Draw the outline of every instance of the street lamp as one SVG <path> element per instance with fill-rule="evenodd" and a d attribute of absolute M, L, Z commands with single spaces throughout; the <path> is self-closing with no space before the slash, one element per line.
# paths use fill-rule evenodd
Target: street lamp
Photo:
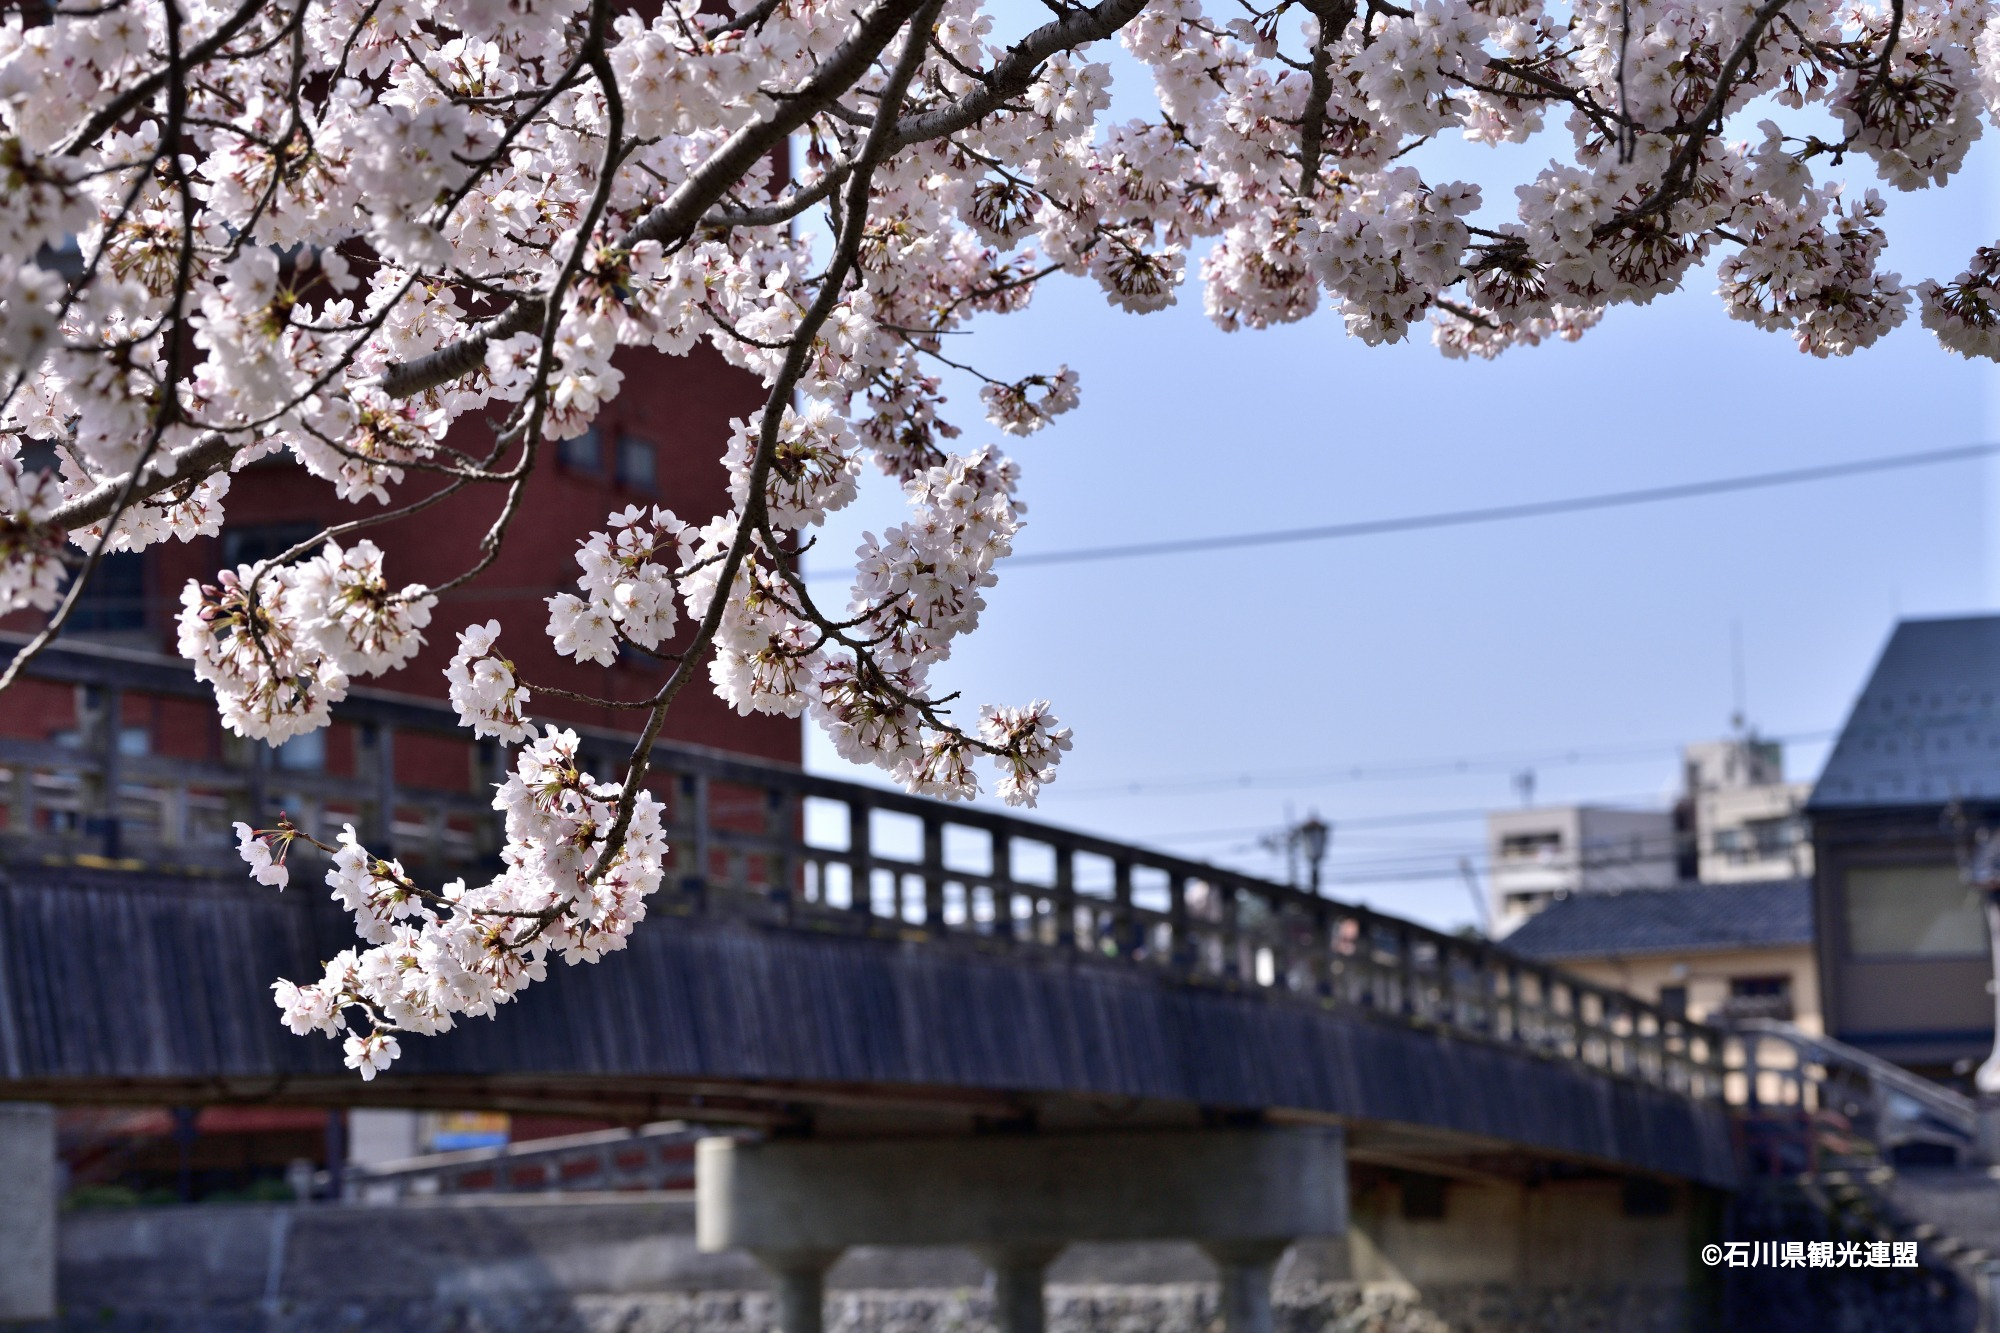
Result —
<path fill-rule="evenodd" d="M 1321 890 L 1321 869 L 1333 829 L 1314 812 L 1295 830 L 1301 848 L 1309 865 L 1310 885 L 1311 890 L 1316 896 Z"/>
<path fill-rule="evenodd" d="M 1975 824 L 1962 803 L 1954 800 L 1944 811 L 1944 821 L 1955 834 L 1959 871 L 1968 887 L 1979 892 L 1989 935 L 1989 947 L 1997 983 L 1992 987 L 1996 1006 L 2000 1006 L 2000 838 L 1989 824 Z M 2000 1095 L 2000 1008 L 1996 1008 L 1995 1047 L 1974 1075 L 1975 1090 L 1985 1096 Z"/>

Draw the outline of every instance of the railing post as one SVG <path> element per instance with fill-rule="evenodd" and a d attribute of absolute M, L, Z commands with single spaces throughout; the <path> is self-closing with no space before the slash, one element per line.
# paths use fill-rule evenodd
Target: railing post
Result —
<path fill-rule="evenodd" d="M 1313 977 L 1313 994 L 1324 1000 L 1334 995 L 1333 978 L 1334 954 L 1333 941 L 1334 917 L 1324 901 L 1316 899 L 1312 906 L 1311 928 L 1314 932 L 1314 943 L 1310 961 Z"/>
<path fill-rule="evenodd" d="M 1069 847 L 1054 845 L 1055 863 L 1055 882 L 1053 900 L 1054 929 L 1053 944 L 1057 949 L 1072 950 L 1076 946 L 1075 931 L 1076 897 L 1074 879 L 1074 853 Z"/>
<path fill-rule="evenodd" d="M 396 787 L 394 729 L 390 724 L 379 721 L 369 725 L 365 733 L 369 739 L 374 792 L 372 809 L 366 832 L 366 840 L 373 855 L 387 859 L 395 854 L 395 837 Z"/>
<path fill-rule="evenodd" d="M 1563 983 L 1556 990 L 1566 998 L 1564 1027 L 1567 1037 L 1562 1049 L 1565 1057 L 1587 1064 L 1587 1037 L 1582 995 L 1573 984 Z"/>
<path fill-rule="evenodd" d="M 1132 863 L 1129 858 L 1119 857 L 1113 862 L 1113 938 L 1118 957 L 1129 959 L 1138 951 L 1142 943 L 1134 914 L 1132 899 Z"/>
<path fill-rule="evenodd" d="M 991 855 L 989 896 L 992 911 L 991 934 L 997 938 L 1011 938 L 1012 930 L 1013 875 L 1011 849 L 1011 837 L 1006 831 L 996 830 L 991 833 Z M 974 916 L 971 897 L 972 889 L 968 886 L 967 918 L 970 925 Z"/>
<path fill-rule="evenodd" d="M 35 821 L 34 808 L 34 769 L 26 761 L 14 764 L 11 775 L 10 816 L 10 831 L 18 835 L 33 834 Z"/>
<path fill-rule="evenodd" d="M 873 878 L 871 827 L 871 807 L 864 802 L 850 799 L 847 803 L 849 853 L 851 857 L 849 911 L 866 921 L 873 916 L 872 892 Z"/>
<path fill-rule="evenodd" d="M 1432 943 L 1432 953 L 1438 981 L 1438 1018 L 1448 1026 L 1461 1027 L 1458 990 L 1455 972 L 1455 946 L 1447 941 L 1437 940 Z"/>
<path fill-rule="evenodd" d="M 788 922 L 792 919 L 794 896 L 794 879 L 799 863 L 795 850 L 797 842 L 796 798 L 782 788 L 766 788 L 766 834 L 777 846 L 766 855 L 766 866 L 770 881 L 767 887 L 767 897 L 781 919 Z"/>
<path fill-rule="evenodd" d="M 93 737 L 99 784 L 97 799 L 101 855 L 115 861 L 120 855 L 120 735 L 122 731 L 122 691 L 115 686 L 93 687 L 89 693 L 95 696 L 96 707 L 95 730 Z"/>
<path fill-rule="evenodd" d="M 1184 874 L 1173 873 L 1169 881 L 1169 921 L 1172 938 L 1171 949 L 1171 962 L 1176 971 L 1190 972 L 1195 969 L 1199 955 L 1190 934 L 1190 916 L 1187 903 L 1188 880 Z"/>
<path fill-rule="evenodd" d="M 1413 1017 L 1419 1014 L 1417 999 L 1417 985 L 1414 958 L 1414 942 L 1410 928 L 1405 924 L 1399 926 L 1396 932 L 1398 955 L 1401 1012 Z"/>
<path fill-rule="evenodd" d="M 1375 950 L 1376 933 L 1373 913 L 1364 906 L 1354 909 L 1350 918 L 1354 925 L 1354 943 L 1349 967 L 1355 978 L 1348 988 L 1350 1001 L 1369 1008 L 1382 1008 L 1382 980 Z M 1355 983 L 1361 988 L 1360 998 L 1355 1000 L 1353 994 Z"/>
<path fill-rule="evenodd" d="M 943 821 L 933 814 L 922 820 L 922 874 L 924 886 L 924 923 L 927 930 L 941 932 L 945 929 L 944 906 Z"/>
<path fill-rule="evenodd" d="M 1470 971 L 1472 996 L 1468 1003 L 1470 1008 L 1465 1024 L 1473 1030 L 1490 1035 L 1496 1034 L 1497 1028 L 1494 975 L 1489 956 L 1483 945 L 1468 945 L 1464 954 Z"/>
<path fill-rule="evenodd" d="M 1237 890 L 1233 887 L 1213 882 L 1211 886 L 1219 895 L 1220 920 L 1223 955 L 1223 974 L 1226 979 L 1239 980 L 1242 973 Z"/>
<path fill-rule="evenodd" d="M 1267 947 L 1271 958 L 1271 989 L 1285 990 L 1293 959 L 1291 923 L 1284 901 L 1263 898 L 1267 911 L 1267 942 L 1263 947 Z M 1257 946 L 1253 941 L 1252 954 L 1253 960 Z M 1253 979 L 1257 979 L 1253 965 Z"/>
<path fill-rule="evenodd" d="M 689 864 L 682 876 L 682 890 L 699 905 L 704 903 L 710 867 L 710 836 L 709 781 L 705 775 L 697 773 L 682 774 L 682 797 L 689 821 Z"/>
<path fill-rule="evenodd" d="M 183 781 L 173 780 L 160 791 L 158 803 L 160 840 L 165 847 L 178 850 L 186 844 L 188 832 L 188 811 L 187 788 Z"/>
<path fill-rule="evenodd" d="M 1567 1054 L 1567 1038 L 1566 1020 L 1557 1007 L 1557 984 L 1549 969 L 1537 967 L 1535 971 L 1537 993 L 1536 1012 L 1540 1028 L 1536 1043 L 1537 1049 L 1560 1055 Z"/>

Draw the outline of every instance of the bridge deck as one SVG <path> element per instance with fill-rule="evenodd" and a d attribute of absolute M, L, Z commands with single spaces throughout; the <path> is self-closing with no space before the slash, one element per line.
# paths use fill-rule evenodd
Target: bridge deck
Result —
<path fill-rule="evenodd" d="M 340 1066 L 335 1044 L 285 1033 L 268 996 L 272 977 L 304 974 L 339 941 L 340 919 L 295 890 L 284 895 L 235 882 L 65 868 L 15 869 L 0 890 L 0 1088 L 8 1096 L 69 1100 L 264 1100 L 576 1108 L 650 1119 L 673 1114 L 771 1124 L 811 1116 L 897 1116 L 912 1122 L 997 1122 L 1054 1115 L 1099 1119 L 1249 1112 L 1338 1117 L 1717 1183 L 1730 1179 L 1728 1132 L 1722 1105 L 1511 1045 L 1317 999 L 1180 980 L 1073 955 L 861 938 L 689 915 L 650 919 L 627 951 L 590 968 L 562 969 L 491 1021 L 475 1020 L 443 1038 L 411 1041 L 397 1069 L 366 1086 Z"/>
<path fill-rule="evenodd" d="M 424 874 L 467 873 L 495 846 L 471 777 L 462 792 L 397 788 L 391 739 L 397 731 L 455 733 L 448 711 L 419 701 L 359 693 L 335 713 L 372 736 L 373 775 L 278 774 L 254 751 L 236 765 L 119 754 L 121 695 L 194 693 L 179 664 L 60 648 L 33 671 L 89 687 L 96 732 L 74 748 L 12 740 L 0 748 L 10 866 L 0 876 L 0 1097 L 60 1100 L 276 1100 L 320 1104 L 563 1106 L 623 1116 L 838 1125 L 888 1117 L 908 1124 L 1107 1123 L 1242 1115 L 1341 1119 L 1391 1145 L 1531 1153 L 1720 1184 L 1731 1178 L 1720 1034 L 1492 947 L 1199 863 L 974 808 L 954 807 L 702 751 L 664 748 L 654 758 L 676 848 L 675 874 L 626 954 L 554 975 L 492 1021 L 476 1020 L 444 1038 L 412 1040 L 393 1073 L 365 1086 L 340 1066 L 335 1046 L 284 1032 L 268 994 L 274 977 L 304 978 L 353 937 L 305 865 L 282 896 L 228 870 L 227 817 L 267 819 L 279 804 L 322 831 L 352 819 Z M 588 761 L 612 772 L 621 737 L 587 734 Z"/>

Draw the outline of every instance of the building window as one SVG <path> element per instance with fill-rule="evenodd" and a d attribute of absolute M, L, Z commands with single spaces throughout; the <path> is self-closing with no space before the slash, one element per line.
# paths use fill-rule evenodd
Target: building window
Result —
<path fill-rule="evenodd" d="M 1507 859 L 1552 859 L 1561 849 L 1562 837 L 1560 832 L 1530 832 L 1504 835 L 1501 841 L 1501 856 Z"/>
<path fill-rule="evenodd" d="M 324 529 L 311 521 L 226 527 L 222 534 L 222 554 L 225 567 L 232 569 L 271 560 L 310 540 Z"/>
<path fill-rule="evenodd" d="M 1668 985 L 1661 987 L 1658 993 L 1658 1006 L 1667 1017 L 1683 1019 L 1687 1018 L 1688 988 L 1684 985 Z"/>
<path fill-rule="evenodd" d="M 616 481 L 620 487 L 650 496 L 656 492 L 656 445 L 651 441 L 634 435 L 621 433 L 617 440 Z"/>
<path fill-rule="evenodd" d="M 600 441 L 596 427 L 588 427 L 580 434 L 560 441 L 558 448 L 559 462 L 564 470 L 582 475 L 595 476 L 601 475 L 602 465 Z"/>
<path fill-rule="evenodd" d="M 1791 995 L 1791 979 L 1788 975 L 1732 977 L 1729 983 L 1730 993 L 1720 1014 L 1712 1016 L 1722 1021 L 1738 1021 L 1746 1019 L 1760 1019 L 1788 1021 L 1794 1017 Z"/>
<path fill-rule="evenodd" d="M 65 627 L 68 632 L 95 633 L 145 630 L 146 626 L 146 608 L 144 556 L 137 552 L 108 552 L 103 556 L 81 595 Z"/>
<path fill-rule="evenodd" d="M 298 773 L 316 773 L 324 771 L 326 759 L 326 731 L 322 729 L 297 735 L 277 746 L 273 755 L 274 765 L 279 771 Z"/>
<path fill-rule="evenodd" d="M 1788 855 L 1806 840 L 1804 821 L 1796 817 L 1786 817 L 1748 820 L 1742 826 L 1717 829 L 1712 843 L 1718 853 L 1734 861 L 1766 860 Z"/>
<path fill-rule="evenodd" d="M 149 729 L 143 726 L 127 726 L 120 729 L 117 740 L 117 752 L 122 757 L 145 757 L 151 753 Z M 50 733 L 49 742 L 64 749 L 82 749 L 85 743 L 84 732 L 71 728 Z"/>
<path fill-rule="evenodd" d="M 1856 866 L 1846 871 L 1844 889 L 1848 952 L 1851 956 L 1978 957 L 1987 953 L 1987 935 L 1978 902 L 1962 880 L 1955 865 Z"/>

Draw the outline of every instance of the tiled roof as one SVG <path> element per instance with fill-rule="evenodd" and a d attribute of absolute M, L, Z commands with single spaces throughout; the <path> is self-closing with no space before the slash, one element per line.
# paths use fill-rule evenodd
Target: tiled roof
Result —
<path fill-rule="evenodd" d="M 1778 947 L 1811 943 L 1813 936 L 1811 881 L 1804 879 L 1727 884 L 1689 884 L 1674 888 L 1574 893 L 1550 904 L 1503 940 L 1506 948 L 1530 957 L 1549 960 L 1586 957 Z"/>
<path fill-rule="evenodd" d="M 1943 804 L 1957 796 L 2000 800 L 2000 615 L 1901 622 L 1896 628 L 1839 737 L 1810 798 L 1809 811 Z"/>

